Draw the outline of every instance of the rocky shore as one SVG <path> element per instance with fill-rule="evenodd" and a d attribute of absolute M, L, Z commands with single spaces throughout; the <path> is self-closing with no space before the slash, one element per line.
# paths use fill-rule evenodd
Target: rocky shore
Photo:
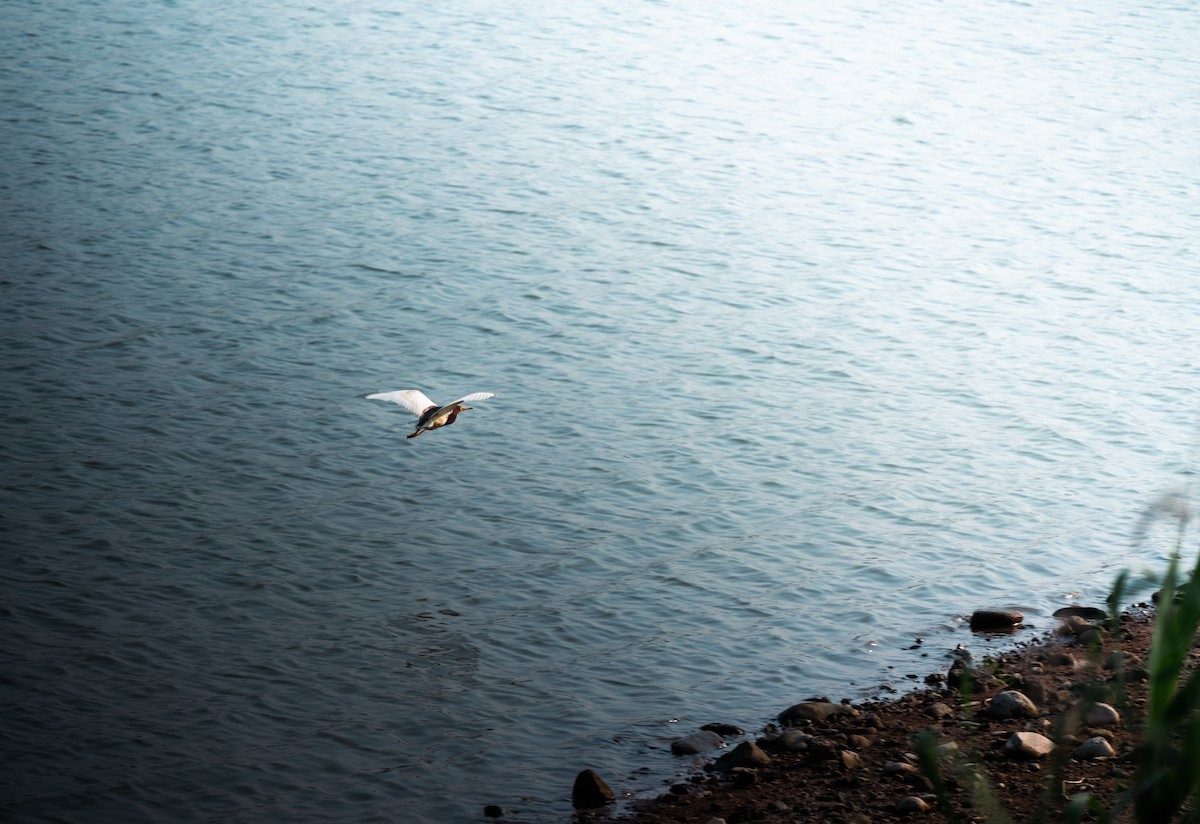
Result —
<path fill-rule="evenodd" d="M 1092 793 L 1108 810 L 1117 804 L 1133 773 L 1140 715 L 1146 703 L 1146 674 L 1142 667 L 1153 633 L 1152 609 L 1142 604 L 1121 615 L 1114 631 L 1105 630 L 1102 610 L 1076 607 L 1061 611 L 1059 630 L 993 659 L 973 660 L 966 653 L 945 671 L 928 675 L 924 689 L 897 697 L 850 705 L 816 696 L 787 708 L 757 735 L 748 736 L 726 725 L 710 725 L 673 743 L 676 754 L 712 752 L 707 768 L 664 789 L 662 796 L 634 802 L 620 815 L 607 803 L 614 795 L 598 775 L 582 772 L 574 790 L 578 821 L 630 824 L 739 824 L 743 822 L 843 822 L 855 824 L 906 819 L 923 822 L 984 821 L 977 796 L 970 799 L 968 769 L 985 771 L 999 807 L 1015 820 L 1032 819 L 1041 803 L 1050 805 L 1050 820 L 1060 820 L 1067 801 L 1077 793 Z M 933 784 L 919 765 L 917 740 L 926 731 L 932 734 L 928 746 L 944 769 L 943 790 L 955 811 L 950 818 L 939 805 Z M 982 621 L 1005 621 L 1004 616 L 975 614 Z M 1200 655 L 1193 646 L 1192 666 Z"/>

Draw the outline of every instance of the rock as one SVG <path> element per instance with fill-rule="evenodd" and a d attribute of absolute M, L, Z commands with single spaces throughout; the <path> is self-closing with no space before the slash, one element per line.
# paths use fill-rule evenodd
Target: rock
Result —
<path fill-rule="evenodd" d="M 1144 665 L 1139 656 L 1130 654 L 1120 650 L 1113 650 L 1106 657 L 1103 663 L 1104 668 L 1110 670 L 1116 670 L 1120 668 L 1130 672 Z"/>
<path fill-rule="evenodd" d="M 729 771 L 732 785 L 736 788 L 746 788 L 756 785 L 758 781 L 758 770 L 754 768 L 740 767 L 735 767 Z"/>
<path fill-rule="evenodd" d="M 808 761 L 818 763 L 831 760 L 837 756 L 841 749 L 841 747 L 835 745 L 832 741 L 822 738 L 815 738 L 809 744 L 806 752 Z"/>
<path fill-rule="evenodd" d="M 987 713 L 990 718 L 998 719 L 1019 718 L 1035 718 L 1038 713 L 1038 708 L 1028 697 L 1021 692 L 1014 690 L 1006 690 L 993 697 L 987 706 Z"/>
<path fill-rule="evenodd" d="M 1042 758 L 1049 754 L 1054 748 L 1053 742 L 1045 736 L 1032 732 L 1014 732 L 1005 745 L 1005 749 L 1014 757 L 1031 759 Z"/>
<path fill-rule="evenodd" d="M 849 705 L 820 701 L 809 701 L 796 704 L 781 712 L 778 716 L 778 720 L 785 725 L 789 725 L 801 720 L 825 722 L 832 718 L 842 715 L 857 715 L 858 711 Z"/>
<path fill-rule="evenodd" d="M 954 710 L 949 706 L 942 702 L 936 702 L 928 707 L 924 713 L 936 719 L 940 720 L 954 715 Z"/>
<path fill-rule="evenodd" d="M 869 736 L 858 734 L 851 734 L 847 740 L 851 747 L 858 749 L 864 749 L 870 747 L 875 741 Z"/>
<path fill-rule="evenodd" d="M 483 812 L 485 817 L 499 818 L 503 816 L 504 810 L 498 805 L 486 805 Z"/>
<path fill-rule="evenodd" d="M 712 732 L 723 737 L 731 737 L 744 734 L 746 730 L 735 725 L 724 723 L 712 723 L 703 725 L 700 730 Z"/>
<path fill-rule="evenodd" d="M 1084 719 L 1086 724 L 1091 727 L 1112 727 L 1119 726 L 1121 722 L 1120 714 L 1115 708 L 1108 704 L 1104 703 L 1097 703 L 1089 708 L 1086 713 Z"/>
<path fill-rule="evenodd" d="M 861 758 L 857 753 L 850 751 L 842 750 L 839 757 L 843 767 L 848 770 L 852 770 L 861 766 Z"/>
<path fill-rule="evenodd" d="M 848 819 L 847 824 L 871 824 L 871 819 L 866 815 L 862 813 L 855 813 Z"/>
<path fill-rule="evenodd" d="M 1033 701 L 1035 705 L 1040 707 L 1046 703 L 1048 696 L 1048 690 L 1045 683 L 1042 679 L 1034 677 L 1026 678 L 1021 691 Z"/>
<path fill-rule="evenodd" d="M 1066 619 L 1072 617 L 1077 617 L 1087 621 L 1099 621 L 1108 619 L 1108 615 L 1105 610 L 1093 607 L 1071 606 L 1058 609 L 1052 615 L 1057 618 Z"/>
<path fill-rule="evenodd" d="M 956 741 L 944 741 L 936 745 L 933 752 L 939 757 L 943 757 L 958 752 L 959 747 Z"/>
<path fill-rule="evenodd" d="M 1081 617 L 1072 615 L 1067 617 L 1059 627 L 1058 633 L 1062 635 L 1072 635 L 1077 637 L 1083 633 L 1093 628 L 1094 624 L 1085 620 Z"/>
<path fill-rule="evenodd" d="M 1074 752 L 1073 758 L 1079 760 L 1087 760 L 1101 758 L 1111 758 L 1115 756 L 1115 751 L 1109 742 L 1103 737 L 1099 736 L 1095 736 L 1084 741 Z"/>
<path fill-rule="evenodd" d="M 970 628 L 974 631 L 1011 631 L 1021 624 L 1024 617 L 1022 613 L 1015 611 L 987 610 L 976 610 L 972 615 L 970 621 Z"/>
<path fill-rule="evenodd" d="M 883 770 L 886 774 L 901 775 L 915 775 L 919 773 L 919 769 L 915 765 L 905 762 L 890 762 L 884 765 Z"/>
<path fill-rule="evenodd" d="M 896 812 L 900 815 L 910 815 L 923 813 L 929 810 L 929 804 L 921 798 L 917 796 L 908 796 L 896 804 Z"/>
<path fill-rule="evenodd" d="M 726 819 L 722 818 L 712 818 L 705 824 L 727 824 Z"/>
<path fill-rule="evenodd" d="M 1073 669 L 1076 667 L 1076 659 L 1068 653 L 1061 651 L 1057 651 L 1049 655 L 1047 659 L 1047 663 L 1054 666 L 1062 666 L 1069 667 Z"/>
<path fill-rule="evenodd" d="M 723 747 L 725 743 L 721 736 L 712 731 L 700 731 L 670 742 L 670 748 L 672 753 L 676 755 L 692 755 Z"/>
<path fill-rule="evenodd" d="M 806 750 L 816 740 L 814 736 L 799 730 L 791 729 L 774 738 L 764 740 L 759 742 L 763 748 L 778 752 L 799 751 Z"/>
<path fill-rule="evenodd" d="M 947 686 L 956 690 L 962 690 L 964 679 L 968 682 L 967 690 L 972 694 L 979 694 L 988 692 L 1005 686 L 992 672 L 985 667 L 970 668 L 963 660 L 956 660 L 949 669 L 947 677 Z"/>
<path fill-rule="evenodd" d="M 771 763 L 771 757 L 754 742 L 742 742 L 730 752 L 718 759 L 714 764 L 718 769 L 731 770 L 735 768 L 751 768 L 767 766 Z"/>
<path fill-rule="evenodd" d="M 768 803 L 767 807 L 770 811 L 783 814 L 790 812 L 791 808 L 786 802 L 777 799 Z"/>
<path fill-rule="evenodd" d="M 603 779 L 591 769 L 585 769 L 578 774 L 575 780 L 572 792 L 572 803 L 575 808 L 588 809 L 606 805 L 615 802 L 615 794 Z"/>

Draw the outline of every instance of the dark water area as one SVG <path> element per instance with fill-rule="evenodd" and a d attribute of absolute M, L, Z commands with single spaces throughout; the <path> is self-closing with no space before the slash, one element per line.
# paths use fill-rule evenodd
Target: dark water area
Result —
<path fill-rule="evenodd" d="M 753 726 L 809 694 L 859 697 L 936 667 L 957 643 L 975 644 L 960 619 L 977 606 L 1019 606 L 1037 627 L 1067 601 L 1101 599 L 1116 570 L 1154 568 L 1170 548 L 1166 536 L 1130 540 L 1146 503 L 1189 482 L 1196 469 L 1200 203 L 1198 11 L 1173 4 L 793 4 L 634 3 L 571 8 L 476 4 L 112 2 L 10 2 L 2 31 L 0 226 L 2 531 L 0 815 L 5 821 L 461 822 L 498 803 L 523 822 L 567 821 L 574 773 L 592 766 L 622 791 L 647 789 L 677 766 L 664 744 L 710 720 Z M 476 390 L 496 393 L 451 426 L 407 441 L 414 417 L 365 395 L 410 387 L 442 402 Z"/>

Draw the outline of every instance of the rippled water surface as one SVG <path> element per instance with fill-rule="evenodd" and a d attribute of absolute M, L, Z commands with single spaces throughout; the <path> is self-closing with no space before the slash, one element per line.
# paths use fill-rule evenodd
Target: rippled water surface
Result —
<path fill-rule="evenodd" d="M 961 2 L 492 4 L 469 2 L 16 2 L 6 5 L 2 44 L 3 567 L 0 808 L 6 821 L 471 822 L 492 802 L 523 822 L 566 821 L 574 773 L 593 766 L 621 790 L 645 790 L 676 766 L 662 744 L 711 720 L 756 726 L 794 700 L 821 693 L 854 697 L 942 666 L 945 649 L 972 640 L 956 620 L 977 606 L 1021 606 L 1035 625 L 1074 595 L 1095 600 L 1118 568 L 1150 564 L 1163 550 L 1129 543 L 1139 508 L 1195 468 L 1197 371 L 1200 13 L 1184 4 Z M 448 428 L 406 441 L 413 417 L 365 394 L 412 387 L 444 401 L 473 390 L 498 393 Z"/>

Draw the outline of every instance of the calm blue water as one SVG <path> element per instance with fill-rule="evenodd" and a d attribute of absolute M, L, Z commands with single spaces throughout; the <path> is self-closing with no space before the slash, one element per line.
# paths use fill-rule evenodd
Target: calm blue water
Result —
<path fill-rule="evenodd" d="M 496 4 L 268 0 L 258 3 L 18 0 L 4 7 L 2 96 L 3 564 L 0 809 L 6 821 L 464 822 L 496 802 L 525 822 L 566 821 L 574 773 L 593 766 L 621 791 L 646 790 L 676 766 L 662 743 L 713 719 L 753 726 L 812 693 L 854 697 L 942 666 L 945 649 L 971 640 L 957 619 L 979 606 L 1022 606 L 1035 624 L 1072 597 L 1099 598 L 1117 568 L 1152 565 L 1164 547 L 1129 543 L 1141 506 L 1195 470 L 1197 376 L 1200 12 L 1183 4 L 965 2 Z M 365 394 L 413 387 L 444 401 L 473 390 L 498 393 L 448 428 L 406 441 L 414 418 Z"/>

